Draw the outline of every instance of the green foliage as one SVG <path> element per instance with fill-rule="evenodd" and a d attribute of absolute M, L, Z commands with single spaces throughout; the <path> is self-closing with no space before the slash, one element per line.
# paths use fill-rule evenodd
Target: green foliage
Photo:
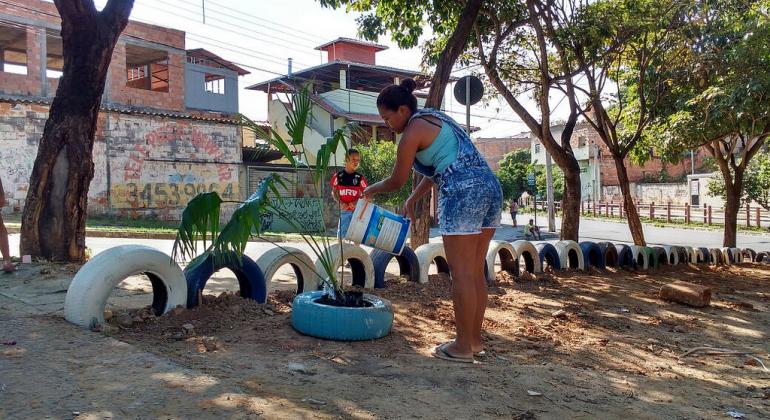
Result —
<path fill-rule="evenodd" d="M 386 140 L 381 140 L 372 142 L 367 145 L 357 147 L 361 155 L 361 164 L 359 170 L 365 177 L 370 185 L 380 181 L 390 176 L 395 165 L 396 160 L 397 146 L 394 142 Z M 396 209 L 401 208 L 411 193 L 412 185 L 412 180 L 410 176 L 407 182 L 399 191 L 389 194 L 381 194 L 374 197 L 377 204 Z"/>
<path fill-rule="evenodd" d="M 502 188 L 505 202 L 512 200 L 517 199 L 525 192 L 531 195 L 535 193 L 528 183 L 528 173 L 535 173 L 537 192 L 538 196 L 546 197 L 546 179 L 545 166 L 531 163 L 531 153 L 529 149 L 519 149 L 506 154 L 500 162 L 500 167 L 496 173 Z M 557 166 L 552 165 L 552 174 L 554 186 L 554 200 L 562 200 L 564 189 L 564 177 L 563 173 Z"/>
<path fill-rule="evenodd" d="M 770 211 L 770 151 L 765 149 L 759 153 L 755 157 L 748 165 L 743 177 L 743 188 L 740 195 L 741 205 L 745 205 L 748 203 L 755 202 L 765 209 Z M 715 176 L 709 180 L 709 195 L 713 197 L 720 197 L 726 201 L 726 191 L 725 182 L 721 172 L 717 172 Z"/>
<path fill-rule="evenodd" d="M 174 258 L 190 258 L 192 266 L 206 260 L 210 255 L 218 262 L 235 258 L 235 263 L 239 263 L 249 239 L 263 234 L 263 217 L 270 214 L 276 214 L 297 230 L 316 255 L 324 269 L 324 273 L 315 273 L 337 293 L 342 292 L 342 284 L 338 280 L 336 263 L 329 254 L 330 243 L 327 237 L 315 238 L 308 227 L 298 225 L 296 221 L 283 211 L 278 186 L 285 188 L 289 180 L 275 173 L 261 181 L 255 193 L 239 205 L 228 222 L 219 232 L 220 207 L 224 202 L 216 192 L 200 194 L 189 202 L 183 213 L 173 251 Z M 295 169 L 307 168 L 308 154 L 304 147 L 304 131 L 312 109 L 309 94 L 305 89 L 294 94 L 286 125 L 291 138 L 285 139 L 273 129 L 268 132 L 246 117 L 242 115 L 242 125 L 267 141 L 284 155 Z M 356 127 L 349 125 L 335 131 L 321 147 L 316 156 L 316 162 L 312 167 L 317 200 L 323 200 L 320 190 L 320 184 L 338 150 L 346 144 L 345 140 Z M 205 252 L 198 254 L 197 243 L 200 239 L 204 241 Z M 300 161 L 293 157 L 297 154 L 301 156 Z M 308 267 L 314 271 L 316 267 Z"/>
<path fill-rule="evenodd" d="M 518 199 L 524 192 L 529 190 L 527 182 L 527 174 L 532 171 L 531 158 L 531 154 L 529 149 L 519 149 L 506 154 L 500 162 L 500 167 L 496 173 L 502 188 L 504 200 L 507 201 Z"/>

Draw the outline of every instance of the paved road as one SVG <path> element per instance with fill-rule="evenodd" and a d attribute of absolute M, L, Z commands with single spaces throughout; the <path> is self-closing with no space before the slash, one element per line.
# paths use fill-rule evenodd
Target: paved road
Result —
<path fill-rule="evenodd" d="M 656 227 L 645 224 L 644 229 L 648 244 L 663 244 L 697 246 L 714 247 L 721 247 L 722 241 L 722 231 L 714 231 L 665 227 Z M 589 220 L 581 219 L 580 236 L 581 240 L 621 242 L 631 242 L 631 236 L 625 223 L 603 220 Z M 141 244 L 156 248 L 170 254 L 173 246 L 173 240 L 138 239 L 95 238 L 88 237 L 87 246 L 91 248 L 95 254 L 114 246 L 124 244 Z M 495 233 L 495 239 L 510 241 L 523 238 L 522 227 L 531 216 L 525 215 L 519 215 L 517 219 L 519 227 L 513 229 L 510 214 L 503 214 L 502 222 L 504 226 Z M 743 233 L 738 235 L 738 247 L 751 247 L 756 250 L 770 250 L 770 233 L 758 234 L 749 234 Z M 272 243 L 254 242 L 247 246 L 247 255 L 258 255 L 263 250 L 273 247 Z M 19 234 L 12 234 L 10 238 L 10 246 L 13 255 L 18 255 L 18 246 Z M 285 244 L 293 246 L 309 252 L 310 248 L 303 243 Z M 431 233 L 433 240 L 438 240 L 438 229 L 433 229 Z M 538 221 L 541 226 L 544 220 L 539 216 Z M 551 235 L 545 239 L 553 239 L 555 235 Z M 557 218 L 557 228 L 561 222 Z"/>
<path fill-rule="evenodd" d="M 723 231 L 718 231 L 664 227 L 657 227 L 650 225 L 644 225 L 645 238 L 648 244 L 659 245 L 663 244 L 705 247 L 722 247 Z M 623 242 L 633 242 L 626 222 L 603 220 L 593 220 L 581 219 L 580 224 L 580 240 Z M 737 237 L 737 245 L 742 248 L 747 247 L 757 250 L 770 250 L 770 232 L 766 233 L 739 233 Z M 503 217 L 503 232 L 510 228 L 511 218 L 506 213 Z M 519 215 L 517 219 L 519 224 L 526 223 L 531 216 Z M 538 221 L 541 226 L 547 222 L 538 214 Z M 559 227 L 561 221 L 558 217 L 555 226 Z"/>

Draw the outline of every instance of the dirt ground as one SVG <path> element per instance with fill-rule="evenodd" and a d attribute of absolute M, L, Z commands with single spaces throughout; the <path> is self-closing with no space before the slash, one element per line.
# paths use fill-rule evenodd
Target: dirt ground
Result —
<path fill-rule="evenodd" d="M 77 266 L 28 265 L 12 276 L 0 276 L 0 340 L 12 345 L 0 345 L 0 418 L 399 418 L 730 418 L 729 411 L 750 418 L 770 418 L 770 373 L 749 356 L 681 355 L 693 347 L 705 346 L 750 352 L 770 366 L 770 266 L 747 264 L 729 267 L 679 266 L 637 273 L 624 271 L 548 273 L 516 279 L 502 272 L 491 289 L 484 336 L 488 355 L 475 365 L 463 365 L 429 357 L 434 346 L 452 338 L 453 321 L 449 278 L 434 274 L 427 286 L 390 276 L 386 288 L 374 292 L 392 302 L 396 315 L 391 335 L 372 342 L 339 343 L 299 335 L 290 326 L 291 283 L 284 279 L 263 306 L 227 293 L 235 282 L 225 277 L 212 281 L 203 306 L 156 317 L 139 308 L 151 301 L 140 278 L 124 283 L 110 300 L 112 318 L 101 333 L 82 330 L 63 321 L 62 308 L 67 286 Z M 658 287 L 678 279 L 713 287 L 711 307 L 694 308 L 658 300 Z"/>

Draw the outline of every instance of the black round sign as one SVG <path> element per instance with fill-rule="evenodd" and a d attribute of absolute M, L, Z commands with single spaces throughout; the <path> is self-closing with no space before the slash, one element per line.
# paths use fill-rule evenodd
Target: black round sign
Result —
<path fill-rule="evenodd" d="M 483 95 L 483 84 L 479 78 L 475 76 L 464 76 L 455 83 L 454 92 L 455 99 L 463 105 L 468 105 L 466 98 L 466 85 L 470 83 L 470 99 L 469 104 L 472 105 L 480 101 Z"/>

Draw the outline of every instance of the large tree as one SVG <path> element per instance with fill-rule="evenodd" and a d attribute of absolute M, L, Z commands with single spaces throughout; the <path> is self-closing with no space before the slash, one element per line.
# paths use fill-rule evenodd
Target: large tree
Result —
<path fill-rule="evenodd" d="M 566 46 L 581 70 L 580 77 L 585 82 L 575 87 L 582 95 L 580 113 L 598 134 L 614 162 L 623 199 L 630 231 L 635 245 L 646 245 L 642 225 L 631 191 L 626 165 L 628 156 L 642 138 L 649 124 L 653 121 L 658 103 L 669 91 L 664 79 L 660 76 L 677 56 L 675 38 L 688 2 L 682 0 L 602 0 L 577 9 L 575 24 L 562 31 Z"/>
<path fill-rule="evenodd" d="M 578 241 L 581 192 L 580 169 L 571 146 L 571 139 L 579 114 L 575 78 L 579 71 L 576 61 L 569 55 L 566 43 L 571 42 L 561 35 L 573 21 L 579 7 L 574 1 L 558 2 L 533 0 L 492 2 L 497 6 L 482 14 L 474 29 L 473 49 L 468 56 L 468 61 L 481 63 L 489 82 L 540 141 L 564 174 L 565 191 L 562 202 L 563 213 L 561 231 L 561 239 Z M 562 100 L 567 100 L 568 113 L 558 138 L 552 129 L 552 113 Z M 536 104 L 537 112 L 532 112 L 526 108 L 520 96 L 528 91 Z M 553 93 L 563 93 L 563 98 L 554 103 Z"/>
<path fill-rule="evenodd" d="M 681 39 L 681 47 L 673 61 L 673 68 L 666 72 L 667 84 L 673 89 L 669 99 L 662 102 L 658 111 L 657 132 L 652 141 L 663 157 L 682 157 L 682 151 L 702 146 L 711 153 L 724 180 L 725 220 L 723 246 L 736 247 L 737 218 L 743 194 L 745 174 L 753 157 L 760 151 L 770 135 L 770 74 L 767 70 L 770 66 L 770 20 L 767 14 L 770 1 L 713 0 L 696 2 L 687 15 L 686 30 Z"/>
<path fill-rule="evenodd" d="M 97 10 L 92 0 L 53 0 L 61 18 L 61 35 L 63 46 L 63 70 L 38 149 L 32 172 L 22 218 L 21 241 L 21 253 L 50 259 L 77 262 L 84 260 L 88 189 L 94 173 L 92 151 L 101 99 L 114 46 L 127 24 L 134 0 L 110 0 L 101 12 Z"/>
<path fill-rule="evenodd" d="M 426 21 L 437 35 L 433 43 L 428 43 L 434 47 L 433 54 L 426 48 L 426 61 L 435 65 L 425 106 L 438 109 L 442 103 L 445 90 L 454 64 L 465 49 L 474 24 L 481 9 L 482 0 L 469 0 L 465 2 L 436 2 L 428 0 L 319 0 L 322 5 L 335 8 L 346 6 L 350 10 L 366 13 L 359 18 L 360 32 L 365 38 L 373 40 L 389 32 L 401 48 L 416 47 Z M 415 248 L 429 241 L 429 218 L 430 196 L 428 195 L 414 205 L 415 222 L 412 226 L 411 246 Z M 418 187 L 423 178 L 415 173 L 413 181 L 414 188 Z"/>

